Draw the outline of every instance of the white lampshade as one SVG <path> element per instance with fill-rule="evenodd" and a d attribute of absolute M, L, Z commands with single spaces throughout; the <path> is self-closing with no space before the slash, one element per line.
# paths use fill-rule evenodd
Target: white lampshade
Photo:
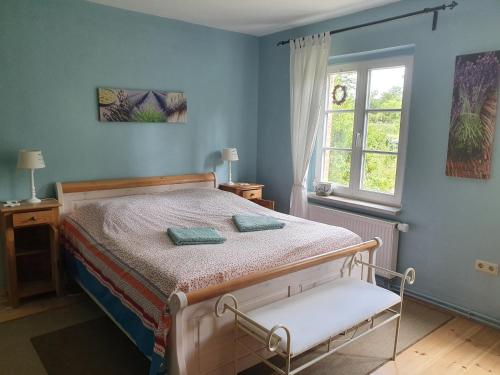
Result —
<path fill-rule="evenodd" d="M 237 150 L 236 148 L 224 148 L 223 151 L 222 155 L 222 159 L 226 161 L 237 161 L 239 160 Z"/>
<path fill-rule="evenodd" d="M 24 169 L 36 169 L 45 168 L 45 165 L 42 153 L 40 150 L 20 150 L 18 157 L 17 168 Z"/>

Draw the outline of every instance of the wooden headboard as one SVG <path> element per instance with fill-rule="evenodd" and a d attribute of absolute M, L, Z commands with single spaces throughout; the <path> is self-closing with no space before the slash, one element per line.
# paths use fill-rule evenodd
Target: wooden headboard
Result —
<path fill-rule="evenodd" d="M 96 180 L 77 182 L 56 182 L 57 197 L 62 206 L 60 212 L 62 216 L 70 213 L 79 206 L 90 203 L 99 199 L 150 193 L 156 193 L 191 187 L 203 187 L 216 188 L 216 175 L 213 173 L 204 173 L 202 174 L 193 174 L 170 176 L 144 177 L 120 179 Z"/>

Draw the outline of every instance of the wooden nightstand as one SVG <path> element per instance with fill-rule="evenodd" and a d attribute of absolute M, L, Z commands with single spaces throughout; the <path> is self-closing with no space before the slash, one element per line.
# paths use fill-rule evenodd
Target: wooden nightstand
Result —
<path fill-rule="evenodd" d="M 270 209 L 274 210 L 275 205 L 275 201 L 266 200 L 262 199 L 262 192 L 264 185 L 258 184 L 246 184 L 236 183 L 232 185 L 226 184 L 220 184 L 218 189 L 231 192 L 244 198 L 252 201 L 255 203 Z"/>
<path fill-rule="evenodd" d="M 57 295 L 61 295 L 60 279 L 58 267 L 59 261 L 58 227 L 59 217 L 59 202 L 54 199 L 47 199 L 38 204 L 21 203 L 18 207 L 0 207 L 2 241 L 6 260 L 7 288 L 10 305 L 14 307 L 18 306 L 20 298 L 56 291 Z"/>

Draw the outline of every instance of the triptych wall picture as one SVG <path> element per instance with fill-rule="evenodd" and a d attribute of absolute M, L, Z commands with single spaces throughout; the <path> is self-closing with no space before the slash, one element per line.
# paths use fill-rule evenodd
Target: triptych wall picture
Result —
<path fill-rule="evenodd" d="M 170 92 L 151 90 L 132 90 L 108 88 L 98 88 L 99 121 L 104 122 L 122 122 L 165 123 L 187 123 L 187 99 L 183 92 Z"/>
<path fill-rule="evenodd" d="M 494 51 L 460 56 L 456 58 L 451 117 L 446 168 L 446 175 L 456 177 L 487 179 L 491 177 L 491 171 L 493 144 L 496 123 L 500 62 L 500 51 Z"/>

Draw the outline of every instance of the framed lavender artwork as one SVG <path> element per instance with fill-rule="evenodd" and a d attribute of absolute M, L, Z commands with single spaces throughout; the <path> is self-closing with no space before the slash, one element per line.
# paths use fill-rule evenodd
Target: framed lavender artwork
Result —
<path fill-rule="evenodd" d="M 130 122 L 153 123 L 187 123 L 187 99 L 183 92 L 169 92 L 153 90 L 132 90 L 109 88 L 98 88 L 99 121 L 104 122 Z"/>
<path fill-rule="evenodd" d="M 490 178 L 492 161 L 493 141 L 496 124 L 497 102 L 500 66 L 500 51 L 493 51 L 481 53 L 465 55 L 456 57 L 453 95 L 446 167 L 446 176 L 482 179 Z"/>

